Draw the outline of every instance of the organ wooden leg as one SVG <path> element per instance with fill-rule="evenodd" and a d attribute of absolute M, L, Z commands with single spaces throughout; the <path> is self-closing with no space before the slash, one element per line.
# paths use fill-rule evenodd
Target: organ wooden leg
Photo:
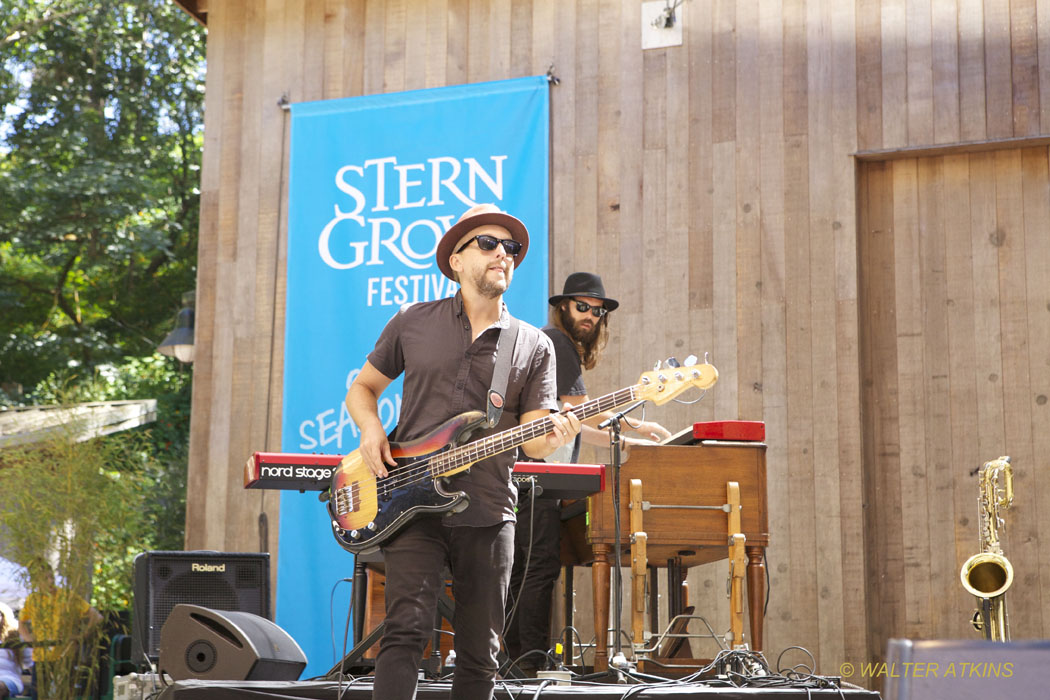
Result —
<path fill-rule="evenodd" d="M 606 544 L 592 544 L 594 562 L 592 566 L 592 579 L 594 624 L 596 640 L 594 667 L 594 671 L 605 671 L 608 667 L 608 636 L 610 596 L 610 566 L 609 555 L 613 546 Z"/>
<path fill-rule="evenodd" d="M 754 545 L 745 547 L 748 556 L 747 577 L 747 582 L 751 640 L 751 649 L 759 651 L 763 650 L 763 611 L 765 599 L 765 572 L 764 557 L 765 547 Z"/>
<path fill-rule="evenodd" d="M 643 500 L 642 481 L 638 479 L 630 479 L 631 506 L 630 516 L 632 539 L 631 555 L 632 589 L 631 602 L 632 644 L 642 646 L 645 640 L 644 618 L 646 601 L 645 597 L 648 568 L 647 545 L 647 534 L 644 530 L 643 517 Z"/>

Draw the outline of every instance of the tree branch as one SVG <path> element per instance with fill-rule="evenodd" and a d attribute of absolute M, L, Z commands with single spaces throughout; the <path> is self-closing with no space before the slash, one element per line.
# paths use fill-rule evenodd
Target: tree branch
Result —
<path fill-rule="evenodd" d="M 0 49 L 16 42 L 38 31 L 46 25 L 74 15 L 84 13 L 83 9 L 76 8 L 56 14 L 53 13 L 63 4 L 63 0 L 57 0 L 52 6 L 46 9 L 40 18 L 27 21 L 18 26 L 7 36 L 0 40 Z"/>
<path fill-rule="evenodd" d="M 71 306 L 62 293 L 65 287 L 72 270 L 79 256 L 79 249 L 69 257 L 63 267 L 58 277 L 57 283 L 53 292 L 53 297 L 56 305 L 74 324 L 78 326 L 82 325 L 81 320 L 77 318 L 76 310 Z"/>

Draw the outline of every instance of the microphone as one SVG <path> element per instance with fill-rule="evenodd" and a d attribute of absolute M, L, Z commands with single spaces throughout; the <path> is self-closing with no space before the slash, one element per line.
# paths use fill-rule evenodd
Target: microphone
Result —
<path fill-rule="evenodd" d="M 604 430 L 611 426 L 613 422 L 617 422 L 629 413 L 644 404 L 644 400 L 641 400 L 622 411 L 615 414 L 601 423 L 596 427 L 600 430 Z"/>

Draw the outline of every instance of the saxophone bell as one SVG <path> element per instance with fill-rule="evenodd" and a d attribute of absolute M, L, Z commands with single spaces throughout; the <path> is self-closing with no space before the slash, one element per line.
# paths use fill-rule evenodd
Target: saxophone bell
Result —
<path fill-rule="evenodd" d="M 1012 585 L 1014 574 L 1012 565 L 1005 556 L 991 552 L 981 552 L 971 556 L 964 564 L 960 572 L 960 576 L 963 587 L 971 594 L 979 598 L 995 598 L 1004 594 Z"/>

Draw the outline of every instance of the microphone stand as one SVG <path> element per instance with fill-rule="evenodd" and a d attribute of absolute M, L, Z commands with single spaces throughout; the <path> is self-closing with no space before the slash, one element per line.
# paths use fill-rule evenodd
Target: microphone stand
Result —
<path fill-rule="evenodd" d="M 643 405 L 645 401 L 641 400 L 608 418 L 596 427 L 600 430 L 609 429 L 613 472 L 612 481 L 614 540 L 614 605 L 614 648 L 613 660 L 617 662 L 617 657 L 622 657 L 621 645 L 622 625 L 621 621 L 622 607 L 622 580 L 621 559 L 622 555 L 620 509 L 620 472 L 622 465 L 621 438 L 621 422 L 626 415 Z M 622 669 L 617 665 L 615 672 L 611 668 L 605 672 L 585 676 L 580 680 L 594 680 L 608 676 L 615 677 L 618 682 L 623 682 Z M 608 630 L 596 630 L 596 634 L 607 634 Z M 627 664 L 625 659 L 620 663 Z"/>

